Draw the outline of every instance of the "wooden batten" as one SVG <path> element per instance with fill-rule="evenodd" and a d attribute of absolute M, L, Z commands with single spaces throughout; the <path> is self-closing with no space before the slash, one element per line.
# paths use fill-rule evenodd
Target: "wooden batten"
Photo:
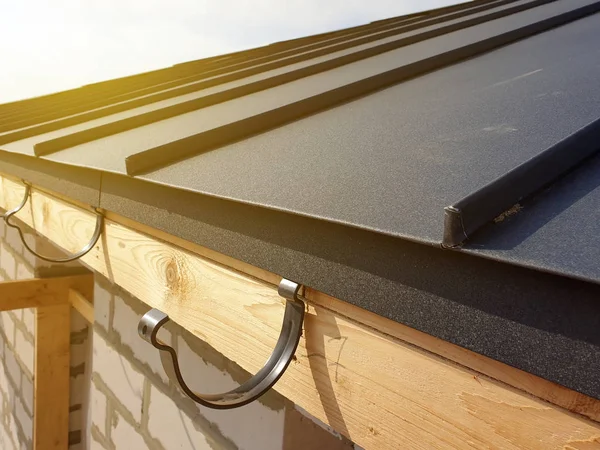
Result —
<path fill-rule="evenodd" d="M 86 321 L 92 324 L 94 323 L 94 305 L 82 294 L 78 291 L 74 289 L 70 289 L 68 294 L 68 298 L 71 305 L 77 312 L 81 314 Z"/>
<path fill-rule="evenodd" d="M 93 274 L 50 278 L 41 278 L 4 282 L 0 283 L 0 311 L 27 308 L 35 308 L 34 405 L 33 436 L 33 450 L 64 450 L 68 448 L 69 422 L 70 340 L 70 293 L 91 297 L 93 293 Z"/>
<path fill-rule="evenodd" d="M 70 342 L 70 306 L 64 294 L 62 304 L 40 307 L 36 310 L 35 333 L 35 362 L 34 395 L 33 446 L 34 450 L 64 450 L 68 448 L 69 423 Z"/>
<path fill-rule="evenodd" d="M 90 273 L 89 275 L 81 275 L 51 278 L 40 278 L 21 280 L 0 282 L 0 311 L 6 311 L 16 309 L 46 307 L 65 303 L 70 287 L 75 286 L 88 292 L 87 296 L 91 296 L 91 287 L 93 283 L 93 277 Z"/>
<path fill-rule="evenodd" d="M 304 334 L 293 362 L 274 389 L 366 449 L 428 448 L 493 448 L 516 449 L 591 448 L 600 436 L 600 424 L 587 418 L 600 419 L 600 402 L 375 315 L 308 288 L 304 294 L 308 303 Z M 104 233 L 94 249 L 82 261 L 152 307 L 160 309 L 181 325 L 251 373 L 256 372 L 270 355 L 279 334 L 284 304 L 276 289 L 278 276 L 108 213 Z M 31 200 L 18 217 L 67 251 L 75 251 L 88 241 L 94 230 L 95 219 L 93 214 L 51 194 L 33 188 Z M 0 206 L 10 208 L 19 203 L 24 192 L 21 184 L 3 176 Z M 71 304 L 80 304 L 77 294 L 70 294 Z M 535 398 L 524 391 L 554 403 Z"/>

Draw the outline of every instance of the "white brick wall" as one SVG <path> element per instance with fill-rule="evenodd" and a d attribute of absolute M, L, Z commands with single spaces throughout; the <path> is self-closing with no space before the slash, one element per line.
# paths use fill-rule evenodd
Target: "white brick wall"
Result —
<path fill-rule="evenodd" d="M 94 290 L 94 315 L 95 323 L 100 326 L 104 328 L 104 330 L 108 330 L 109 326 L 109 322 L 110 312 L 112 300 L 112 293 L 108 292 L 100 283 L 95 283 Z"/>
<path fill-rule="evenodd" d="M 130 362 L 121 355 L 114 349 L 108 346 L 104 340 L 96 334 L 93 340 L 93 358 L 94 376 L 99 377 L 115 395 L 119 402 L 125 406 L 136 422 L 141 421 L 141 409 L 144 377 L 141 373 L 134 369 Z"/>
<path fill-rule="evenodd" d="M 116 449 L 141 449 L 148 448 L 141 434 L 129 424 L 117 413 L 113 422 L 115 425 L 111 432 L 112 441 Z M 170 449 L 175 447 L 166 447 Z"/>
<path fill-rule="evenodd" d="M 198 406 L 198 412 L 219 427 L 223 435 L 239 445 L 240 450 L 250 449 L 271 450 L 278 450 L 282 448 L 285 414 L 285 410 L 270 408 L 259 402 L 254 402 L 239 409 L 227 410 L 216 410 Z M 181 360 L 181 371 L 191 389 L 200 392 L 224 392 L 232 389 L 240 385 L 229 374 L 204 361 L 195 354 L 184 339 L 179 335 L 178 342 L 178 354 Z M 264 430 L 270 430 L 266 434 Z"/>
<path fill-rule="evenodd" d="M 102 434 L 106 437 L 106 428 L 107 406 L 107 399 L 105 395 L 99 390 L 97 388 L 95 383 L 92 383 L 90 405 L 90 412 L 92 424 L 97 427 Z"/>
<path fill-rule="evenodd" d="M 34 398 L 33 387 L 33 381 L 26 377 L 22 377 L 21 390 L 22 397 L 23 399 L 23 403 L 28 412 L 29 415 L 32 415 L 33 411 L 33 402 Z"/>
<path fill-rule="evenodd" d="M 33 424 L 31 415 L 25 410 L 23 404 L 19 398 L 16 398 L 15 403 L 15 413 L 17 420 L 21 427 L 21 429 L 27 439 L 30 440 L 32 439 Z"/>
<path fill-rule="evenodd" d="M 16 275 L 16 279 L 30 279 L 35 277 L 35 274 L 33 269 L 28 266 L 23 262 L 18 262 L 17 264 Z"/>
<path fill-rule="evenodd" d="M 2 328 L 3 332 L 6 337 L 7 341 L 10 345 L 14 345 L 15 339 L 15 326 L 12 317 L 9 312 L 4 311 L 0 313 L 0 327 Z"/>
<path fill-rule="evenodd" d="M 16 274 L 16 262 L 15 258 L 4 242 L 3 241 L 0 245 L 2 249 L 2 256 L 0 259 L 0 268 L 7 274 L 9 278 L 14 279 Z"/>
<path fill-rule="evenodd" d="M 29 372 L 29 376 L 32 376 L 34 372 L 34 344 L 27 339 L 21 330 L 17 329 L 16 334 L 15 349 L 20 361 L 23 363 Z"/>
<path fill-rule="evenodd" d="M 212 450 L 212 448 L 203 432 L 197 430 L 191 420 L 185 413 L 181 412 L 179 407 L 174 403 L 172 399 L 165 395 L 157 389 L 152 387 L 150 395 L 149 420 L 148 427 L 152 436 L 160 441 L 165 448 L 183 450 Z"/>
<path fill-rule="evenodd" d="M 149 366 L 151 371 L 160 376 L 164 382 L 168 382 L 167 376 L 162 366 L 159 353 L 155 348 L 139 337 L 137 329 L 137 325 L 143 314 L 135 311 L 124 301 L 122 297 L 115 296 L 114 306 L 113 329 L 119 335 L 121 343 L 133 351 L 136 359 Z M 164 342 L 170 345 L 172 341 L 170 333 L 163 327 L 159 332 L 159 338 Z"/>
<path fill-rule="evenodd" d="M 20 387 L 21 376 L 22 374 L 21 369 L 19 366 L 13 351 L 7 348 L 5 350 L 4 361 L 7 369 L 8 375 L 11 380 L 18 390 Z"/>

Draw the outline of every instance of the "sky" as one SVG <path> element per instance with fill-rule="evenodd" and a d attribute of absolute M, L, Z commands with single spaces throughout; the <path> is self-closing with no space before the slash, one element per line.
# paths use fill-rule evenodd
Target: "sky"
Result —
<path fill-rule="evenodd" d="M 371 21 L 438 7 L 459 2 L 451 0 L 18 0 L 0 0 L 0 104 L 77 87 L 85 84 L 170 66 L 174 64 L 304 36 L 367 23 Z"/>

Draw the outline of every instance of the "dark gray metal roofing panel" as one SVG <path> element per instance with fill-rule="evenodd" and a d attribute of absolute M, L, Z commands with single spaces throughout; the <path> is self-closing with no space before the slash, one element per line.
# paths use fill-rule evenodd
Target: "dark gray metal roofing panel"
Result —
<path fill-rule="evenodd" d="M 239 135 L 259 129 L 273 127 L 274 121 L 296 114 L 302 114 L 305 108 L 322 108 L 332 101 L 326 97 L 319 97 L 320 92 L 335 98 L 339 95 L 346 96 L 345 90 L 338 93 L 339 86 L 347 86 L 349 95 L 356 95 L 354 83 L 365 85 L 366 89 L 373 89 L 370 77 L 391 69 L 393 74 L 398 70 L 400 78 L 412 75 L 412 63 L 416 64 L 418 71 L 422 60 L 425 68 L 439 60 L 434 56 L 448 51 L 453 52 L 472 42 L 477 43 L 482 39 L 535 23 L 539 19 L 556 16 L 577 6 L 588 5 L 599 6 L 589 0 L 578 0 L 578 3 L 553 3 L 526 11 L 518 15 L 493 21 L 449 34 L 371 58 L 250 95 L 165 120 L 67 149 L 49 156 L 51 160 L 114 171 L 123 171 L 122 159 L 128 157 L 128 166 L 136 167 L 140 165 L 155 164 L 156 157 L 168 159 L 178 155 L 188 155 L 198 151 L 199 143 L 225 142 L 243 137 Z M 22 145 L 18 142 L 4 145 L 7 150 Z M 405 76 L 403 69 L 397 69 L 399 59 L 408 70 Z M 308 102 L 307 106 L 289 103 L 304 100 Z M 384 74 L 383 83 L 390 83 Z M 143 153 L 150 150 L 148 157 Z"/>
<path fill-rule="evenodd" d="M 355 82 L 402 65 L 406 66 L 417 61 L 454 49 L 459 48 L 506 30 L 506 19 L 497 25 L 498 20 L 452 33 L 414 45 L 321 73 L 273 87 L 268 90 L 178 116 L 168 120 L 164 120 L 152 126 L 141 127 L 144 113 L 164 118 L 165 103 L 122 113 L 11 143 L 3 144 L 4 149 L 29 154 L 33 145 L 37 147 L 46 146 L 52 151 L 67 146 L 71 148 L 52 159 L 73 164 L 96 167 L 93 163 L 86 163 L 87 154 L 99 151 L 114 153 L 109 157 L 102 157 L 114 164 L 106 170 L 119 170 L 119 160 L 130 154 L 168 143 L 186 136 L 234 122 L 237 116 L 241 118 L 248 117 L 348 84 Z M 536 16 L 524 15 L 521 21 L 511 21 L 514 28 L 548 16 L 536 9 Z M 543 11 L 551 16 L 571 8 L 564 5 L 559 9 L 549 4 Z M 138 127 L 129 133 L 120 133 L 110 140 L 101 140 L 103 134 L 111 134 L 133 126 Z M 544 0 L 514 2 L 513 9 L 540 3 Z M 98 139 L 97 143 L 90 143 L 91 148 L 74 145 L 91 139 Z M 182 113 L 180 106 L 169 106 L 176 113 Z M 506 14 L 506 8 L 501 8 L 493 14 Z M 100 126 L 97 130 L 87 130 L 94 126 Z M 580 0 L 582 6 L 590 1 Z M 118 153 L 126 147 L 126 154 Z M 148 112 L 162 106 L 158 111 Z M 222 95 L 212 94 L 220 99 Z M 40 150 L 43 155 L 48 150 Z M 100 145 L 103 149 L 93 148 Z M 128 116 L 131 124 L 126 122 Z"/>
<path fill-rule="evenodd" d="M 439 71 L 438 71 L 258 136 L 174 164 L 144 177 L 151 181 L 350 224 L 437 244 L 442 238 L 443 208 L 478 189 L 600 117 L 599 58 L 600 15 L 595 15 Z"/>
<path fill-rule="evenodd" d="M 518 213 L 500 222 L 491 224 L 479 233 L 469 242 L 464 251 L 474 254 L 573 277 L 600 283 L 600 157 L 595 157 L 567 176 L 560 182 L 555 184 L 532 199 L 523 203 Z"/>

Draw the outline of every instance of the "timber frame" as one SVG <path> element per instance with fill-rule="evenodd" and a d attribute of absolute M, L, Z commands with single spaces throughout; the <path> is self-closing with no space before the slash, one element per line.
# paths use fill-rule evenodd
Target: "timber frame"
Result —
<path fill-rule="evenodd" d="M 34 404 L 33 437 L 33 449 L 38 450 L 63 450 L 68 448 L 69 422 L 70 340 L 70 322 L 71 298 L 91 298 L 93 291 L 93 274 L 50 278 L 40 278 L 0 283 L 0 311 L 28 308 L 35 308 Z M 80 310 L 79 304 L 74 306 Z"/>
<path fill-rule="evenodd" d="M 274 389 L 364 448 L 380 449 L 453 447 L 538 448 L 592 448 L 600 437 L 600 401 L 381 317 L 307 287 L 302 298 L 308 303 L 304 332 L 294 361 Z M 91 269 L 100 273 L 153 308 L 157 308 L 231 360 L 253 374 L 269 355 L 277 338 L 284 307 L 276 289 L 280 276 L 105 211 L 105 229 L 98 243 L 81 261 Z M 61 397 L 62 422 L 50 431 L 45 420 L 60 420 L 42 413 L 51 395 L 55 396 L 68 382 L 68 334 L 57 333 L 68 318 L 69 305 L 75 306 L 88 320 L 93 322 L 92 275 L 5 283 L 0 286 L 4 309 L 37 307 L 36 354 L 35 449 L 65 449 L 61 428 L 68 417 L 68 394 Z M 95 213 L 85 206 L 33 186 L 31 199 L 17 217 L 66 251 L 78 250 L 94 231 Z M 21 201 L 24 189 L 21 183 L 4 174 L 0 178 L 0 207 L 10 209 Z M 56 439 L 38 439 L 45 430 L 56 433 Z M 49 353 L 54 353 L 52 371 L 47 365 Z M 61 366 L 54 366 L 59 354 Z"/>

